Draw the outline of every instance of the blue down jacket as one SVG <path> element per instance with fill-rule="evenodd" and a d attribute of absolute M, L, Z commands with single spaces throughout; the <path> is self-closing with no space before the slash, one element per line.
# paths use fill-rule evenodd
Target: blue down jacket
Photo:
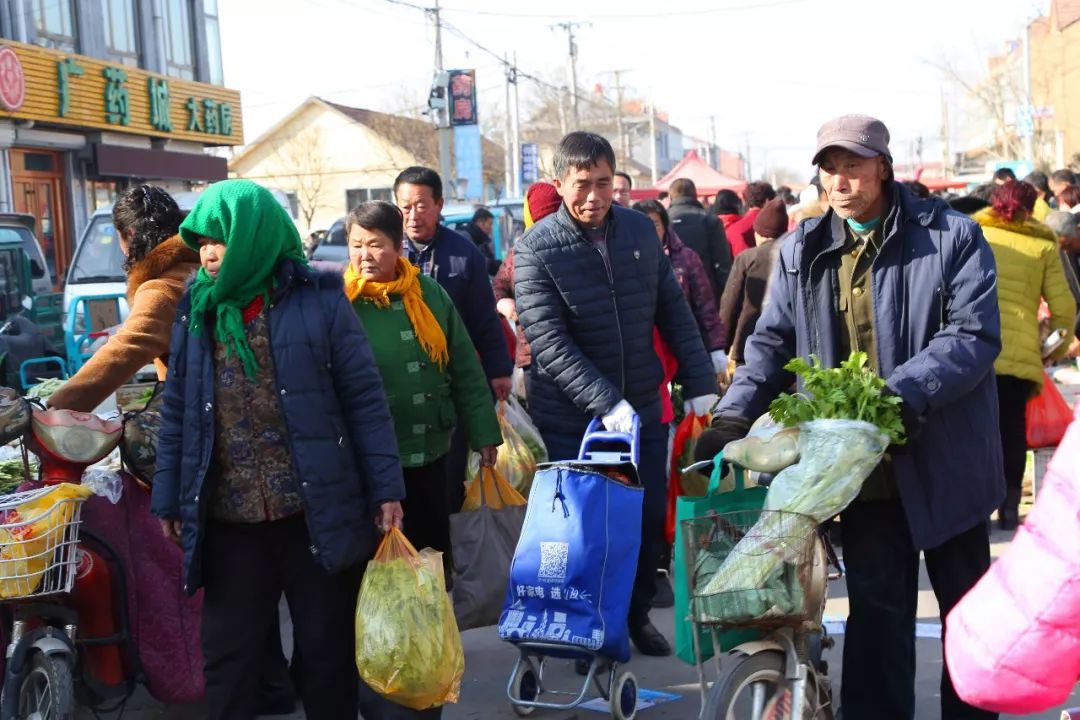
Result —
<path fill-rule="evenodd" d="M 697 324 L 649 219 L 643 213 L 612 206 L 606 228 L 610 270 L 600 250 L 588 239 L 564 206 L 538 223 L 516 244 L 514 262 L 515 298 L 519 319 L 534 355 L 528 379 L 529 411 L 541 431 L 563 434 L 582 434 L 590 418 L 603 416 L 624 398 L 635 408 L 644 423 L 658 423 L 661 411 L 658 389 L 663 379 L 661 364 L 653 348 L 653 327 L 657 327 L 679 362 L 678 378 L 687 399 L 716 392 L 715 376 Z"/>
<path fill-rule="evenodd" d="M 903 452 L 892 455 L 896 480 L 914 542 L 919 549 L 935 547 L 986 520 L 1005 496 L 994 363 L 1001 347 L 995 258 L 977 223 L 936 199 L 920 200 L 897 183 L 886 189 L 900 206 L 871 270 L 878 369 L 889 385 L 924 421 L 921 433 Z M 844 241 L 843 221 L 832 212 L 803 222 L 781 247 L 763 313 L 746 345 L 745 361 L 716 412 L 752 420 L 765 412 L 770 401 L 790 387 L 794 377 L 782 368 L 793 357 L 818 356 L 827 368 L 839 365 L 838 279 L 826 258 L 838 252 Z"/>
<path fill-rule="evenodd" d="M 376 542 L 375 514 L 381 502 L 404 499 L 404 486 L 393 425 L 377 365 L 356 314 L 345 296 L 341 276 L 316 273 L 288 259 L 277 267 L 278 284 L 269 301 L 269 327 L 274 374 L 288 430 L 295 473 L 300 483 L 313 556 L 330 572 L 369 559 Z M 212 325 L 195 337 L 188 332 L 190 296 L 185 294 L 178 307 L 173 331 L 150 511 L 159 517 L 183 520 L 181 537 L 185 560 L 185 590 L 193 592 L 201 586 L 201 547 L 210 489 L 206 484 L 215 436 L 213 345 Z"/>

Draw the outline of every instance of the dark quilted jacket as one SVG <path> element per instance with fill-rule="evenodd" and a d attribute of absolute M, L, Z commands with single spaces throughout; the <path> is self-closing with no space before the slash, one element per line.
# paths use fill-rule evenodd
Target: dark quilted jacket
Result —
<path fill-rule="evenodd" d="M 332 572 L 368 559 L 376 541 L 375 514 L 381 502 L 404 499 L 404 487 L 393 425 L 377 364 L 357 316 L 344 294 L 341 276 L 320 274 L 286 259 L 278 268 L 278 285 L 271 297 L 269 324 L 276 389 L 284 410 L 295 472 L 301 486 L 312 552 L 323 567 Z M 190 295 L 186 293 L 179 304 L 173 331 L 151 508 L 157 517 L 183 520 L 182 542 L 185 558 L 185 588 L 191 593 L 201 586 L 201 548 L 209 487 L 204 486 L 212 456 L 214 432 L 214 380 L 212 326 L 196 337 L 188 333 Z"/>
<path fill-rule="evenodd" d="M 575 434 L 583 431 L 590 418 L 605 415 L 623 398 L 635 408 L 644 423 L 658 423 L 661 411 L 658 389 L 664 375 L 652 344 L 652 331 L 655 325 L 672 349 L 679 363 L 679 379 L 687 398 L 716 392 L 715 377 L 696 322 L 649 219 L 641 213 L 615 206 L 607 223 L 607 243 L 611 265 L 610 274 L 602 255 L 562 205 L 557 213 L 545 217 L 520 240 L 515 248 L 514 287 L 518 315 L 532 349 L 533 359 L 528 378 L 530 413 L 542 431 Z"/>
<path fill-rule="evenodd" d="M 677 280 L 690 306 L 698 325 L 706 349 L 710 351 L 725 349 L 726 335 L 714 297 L 712 285 L 704 265 L 697 253 L 685 245 L 674 231 L 668 230 L 665 246 Z"/>

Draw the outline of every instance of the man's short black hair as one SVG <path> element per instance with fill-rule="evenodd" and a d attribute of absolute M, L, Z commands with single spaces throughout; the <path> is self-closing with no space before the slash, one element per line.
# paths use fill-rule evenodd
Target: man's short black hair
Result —
<path fill-rule="evenodd" d="M 494 215 L 485 207 L 481 207 L 476 210 L 472 218 L 472 222 L 476 223 L 489 220 L 490 219 L 494 219 Z"/>
<path fill-rule="evenodd" d="M 623 178 L 627 181 L 628 185 L 632 190 L 633 187 L 633 181 L 630 175 L 623 171 L 616 171 L 613 175 Z"/>
<path fill-rule="evenodd" d="M 400 172 L 393 184 L 393 190 L 395 198 L 398 187 L 402 184 L 407 184 L 430 187 L 435 202 L 443 198 L 443 188 L 441 179 L 438 173 L 433 169 L 421 166 L 412 166 Z"/>
<path fill-rule="evenodd" d="M 678 178 L 669 185 L 670 194 L 674 198 L 683 197 L 692 198 L 696 198 L 698 194 L 697 189 L 693 181 L 688 178 Z"/>
<path fill-rule="evenodd" d="M 1050 179 L 1057 183 L 1068 185 L 1076 184 L 1076 176 L 1070 169 L 1060 169 L 1055 171 L 1051 174 Z"/>
<path fill-rule="evenodd" d="M 615 153 L 610 143 L 603 137 L 596 133 L 581 131 L 576 131 L 568 134 L 561 139 L 554 153 L 553 164 L 556 178 L 563 179 L 571 169 L 576 170 L 590 169 L 599 165 L 602 160 L 606 160 L 613 171 L 615 170 Z"/>
<path fill-rule="evenodd" d="M 1047 175 L 1040 171 L 1033 171 L 1024 178 L 1024 182 L 1031 184 L 1043 194 L 1047 194 L 1050 192 Z"/>
<path fill-rule="evenodd" d="M 999 182 L 1015 181 L 1017 179 L 1013 170 L 1006 167 L 997 170 L 993 175 L 993 180 Z"/>

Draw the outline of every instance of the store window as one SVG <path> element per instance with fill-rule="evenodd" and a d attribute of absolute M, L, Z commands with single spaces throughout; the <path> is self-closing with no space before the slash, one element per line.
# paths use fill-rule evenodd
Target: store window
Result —
<path fill-rule="evenodd" d="M 109 59 L 128 66 L 139 67 L 139 45 L 137 8 L 135 0 L 101 0 L 101 14 L 105 29 L 106 48 Z"/>
<path fill-rule="evenodd" d="M 77 37 L 74 19 L 73 6 L 71 0 L 31 0 L 31 4 L 36 33 L 36 43 L 41 46 L 75 53 L 77 49 Z"/>
<path fill-rule="evenodd" d="M 167 66 L 166 73 L 170 76 L 188 80 L 194 80 L 194 39 L 191 6 L 190 0 L 165 0 L 166 39 L 165 37 Z"/>
<path fill-rule="evenodd" d="M 209 67 L 209 82 L 218 85 L 224 85 L 221 45 L 220 26 L 218 8 L 218 0 L 204 0 L 204 9 Z"/>

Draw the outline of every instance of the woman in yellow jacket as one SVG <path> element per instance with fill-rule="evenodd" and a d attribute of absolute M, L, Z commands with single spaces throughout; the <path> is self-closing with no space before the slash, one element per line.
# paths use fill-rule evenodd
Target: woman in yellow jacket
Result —
<path fill-rule="evenodd" d="M 999 523 L 1004 530 L 1016 529 L 1026 454 L 1026 401 L 1042 389 L 1043 361 L 1039 330 L 1038 312 L 1041 299 L 1047 300 L 1051 314 L 1051 330 L 1064 330 L 1070 339 L 1076 304 L 1069 289 L 1053 231 L 1032 217 L 1038 195 L 1034 187 L 1024 182 L 1010 181 L 994 189 L 990 207 L 973 215 L 991 246 L 996 259 L 1003 348 L 995 363 L 999 400 L 999 419 L 1004 458 L 1006 497 L 999 511 Z M 1070 342 L 1064 342 L 1054 357 L 1063 356 Z"/>

